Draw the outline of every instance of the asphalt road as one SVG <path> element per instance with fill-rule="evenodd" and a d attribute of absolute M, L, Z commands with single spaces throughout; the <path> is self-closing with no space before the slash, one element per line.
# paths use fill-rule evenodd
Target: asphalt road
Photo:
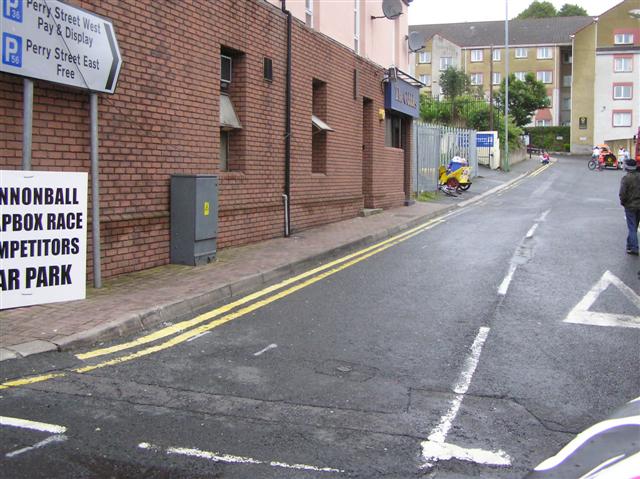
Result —
<path fill-rule="evenodd" d="M 52 379 L 0 389 L 0 476 L 10 478 L 394 478 L 424 477 L 448 479 L 472 477 L 518 478 L 613 409 L 640 395 L 639 258 L 624 254 L 626 227 L 617 194 L 621 171 L 588 172 L 585 159 L 564 159 L 501 192 L 396 238 L 250 298 L 243 305 L 217 305 L 216 317 L 198 317 L 188 326 L 170 326 L 132 344 L 112 343 L 110 351 L 83 351 L 82 360 L 71 354 L 50 354 L 1 363 L 3 381 L 52 374 Z"/>

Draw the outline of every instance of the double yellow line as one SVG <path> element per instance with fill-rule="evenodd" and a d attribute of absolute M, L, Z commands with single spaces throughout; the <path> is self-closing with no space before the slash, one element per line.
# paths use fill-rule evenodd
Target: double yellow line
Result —
<path fill-rule="evenodd" d="M 76 355 L 79 360 L 85 360 L 113 354 L 149 344 L 171 336 L 173 337 L 161 343 L 105 361 L 60 372 L 12 380 L 0 384 L 0 389 L 23 386 L 65 376 L 69 373 L 86 373 L 97 369 L 120 364 L 170 348 L 254 311 L 356 264 L 391 247 L 407 240 L 445 221 L 446 216 L 435 219 L 378 243 L 268 287 L 223 306 L 193 318 L 162 329 L 134 340 L 122 343 L 111 347 L 98 349 Z M 240 310 L 232 311 L 242 306 Z"/>

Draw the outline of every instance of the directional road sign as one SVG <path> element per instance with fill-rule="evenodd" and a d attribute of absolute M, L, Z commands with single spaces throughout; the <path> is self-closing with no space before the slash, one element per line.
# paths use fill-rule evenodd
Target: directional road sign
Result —
<path fill-rule="evenodd" d="M 114 93 L 122 61 L 111 21 L 105 19 L 87 11 L 53 0 L 0 0 L 3 9 L 0 15 L 1 60 L 0 71 L 31 78 L 41 79 L 98 92 Z"/>

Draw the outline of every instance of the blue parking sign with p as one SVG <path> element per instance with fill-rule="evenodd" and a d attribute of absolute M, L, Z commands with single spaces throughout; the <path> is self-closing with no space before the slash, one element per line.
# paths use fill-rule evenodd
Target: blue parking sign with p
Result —
<path fill-rule="evenodd" d="M 15 67 L 22 67 L 22 38 L 5 32 L 2 36 L 2 63 L 8 65 Z"/>
<path fill-rule="evenodd" d="M 2 0 L 3 6 L 3 17 L 17 22 L 22 22 L 23 18 L 23 0 Z"/>

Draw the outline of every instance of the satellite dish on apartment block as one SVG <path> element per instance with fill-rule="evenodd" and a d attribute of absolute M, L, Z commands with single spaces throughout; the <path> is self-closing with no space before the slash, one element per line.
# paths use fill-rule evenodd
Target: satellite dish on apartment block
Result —
<path fill-rule="evenodd" d="M 416 31 L 411 31 L 407 37 L 409 52 L 415 52 L 425 47 L 425 37 L 423 33 Z"/>
<path fill-rule="evenodd" d="M 628 12 L 631 17 L 636 18 L 640 18 L 640 9 L 633 9 Z"/>
<path fill-rule="evenodd" d="M 383 0 L 382 5 L 383 16 L 371 16 L 371 19 L 386 18 L 392 20 L 402 15 L 402 4 L 401 0 Z"/>

